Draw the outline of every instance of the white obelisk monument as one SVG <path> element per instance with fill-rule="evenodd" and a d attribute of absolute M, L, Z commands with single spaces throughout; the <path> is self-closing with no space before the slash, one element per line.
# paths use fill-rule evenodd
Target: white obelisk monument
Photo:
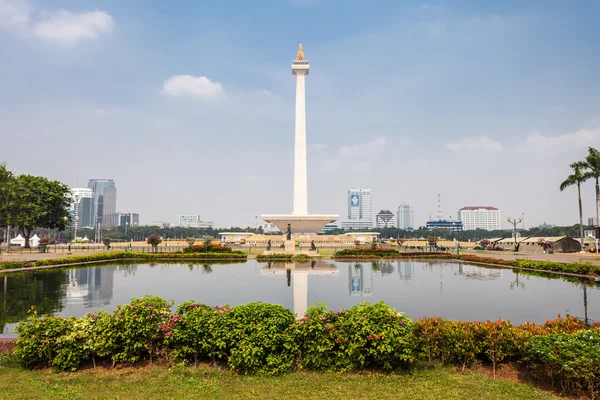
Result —
<path fill-rule="evenodd" d="M 261 217 L 264 221 L 275 224 L 281 232 L 286 232 L 289 225 L 292 233 L 317 233 L 328 223 L 333 222 L 339 219 L 339 215 L 316 215 L 308 213 L 307 172 L 307 145 L 306 122 L 305 78 L 309 73 L 309 62 L 305 59 L 302 44 L 300 44 L 296 58 L 292 63 L 292 73 L 296 78 L 296 98 L 295 121 L 293 201 L 293 210 L 291 215 L 262 215 Z"/>
<path fill-rule="evenodd" d="M 296 76 L 296 98 L 295 121 L 295 145 L 294 170 L 293 215 L 308 215 L 307 174 L 306 130 L 305 93 L 305 78 L 309 73 L 309 63 L 304 57 L 302 46 L 300 43 L 297 57 L 292 64 L 292 74 Z"/>

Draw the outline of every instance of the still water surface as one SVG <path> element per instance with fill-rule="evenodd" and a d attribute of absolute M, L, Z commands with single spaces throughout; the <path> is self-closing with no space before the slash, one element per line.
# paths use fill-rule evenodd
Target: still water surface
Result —
<path fill-rule="evenodd" d="M 590 320 L 600 321 L 600 286 L 518 274 L 510 270 L 487 268 L 461 263 L 434 261 L 430 262 L 416 261 L 369 262 L 353 263 L 322 261 L 301 264 L 261 263 L 252 260 L 247 263 L 205 266 L 197 264 L 146 264 L 119 266 L 102 266 L 0 275 L 0 336 L 15 336 L 14 329 L 18 321 L 24 319 L 30 306 L 35 306 L 41 314 L 56 314 L 62 316 L 80 316 L 103 309 L 111 312 L 116 305 L 127 303 L 131 298 L 151 294 L 174 300 L 176 304 L 191 300 L 213 305 L 237 305 L 259 300 L 283 305 L 302 316 L 307 306 L 323 301 L 332 309 L 347 308 L 365 301 L 373 302 L 384 301 L 413 318 L 436 315 L 452 319 L 471 320 L 505 319 L 517 324 L 527 321 L 543 322 L 556 316 L 570 314 L 583 318 L 587 315 Z"/>

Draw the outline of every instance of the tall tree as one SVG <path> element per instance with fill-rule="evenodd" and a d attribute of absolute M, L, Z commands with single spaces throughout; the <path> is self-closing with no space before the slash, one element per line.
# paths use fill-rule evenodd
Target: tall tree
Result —
<path fill-rule="evenodd" d="M 560 191 L 564 191 L 568 187 L 576 185 L 578 193 L 579 217 L 581 248 L 584 249 L 583 220 L 582 208 L 581 189 L 581 185 L 585 180 L 584 172 L 582 173 L 581 167 L 577 165 L 571 165 L 573 173 L 567 177 L 565 181 L 560 184 Z"/>
<path fill-rule="evenodd" d="M 70 222 L 70 215 L 68 209 L 70 204 L 69 197 L 69 188 L 65 185 L 57 181 L 51 181 L 43 177 L 27 175 L 19 175 L 16 180 L 16 189 L 17 199 L 16 212 L 12 224 L 18 227 L 20 233 L 25 239 L 25 247 L 30 248 L 29 240 L 34 229 L 39 228 L 55 229 L 64 230 Z"/>
<path fill-rule="evenodd" d="M 14 216 L 16 200 L 16 179 L 11 171 L 8 170 L 4 164 L 0 164 L 0 228 L 5 228 L 11 225 L 11 220 Z"/>
<path fill-rule="evenodd" d="M 596 226 L 600 226 L 600 186 L 599 182 L 600 178 L 600 152 L 596 149 L 592 147 L 588 147 L 588 154 L 584 160 L 573 163 L 572 166 L 578 166 L 584 170 L 584 180 L 595 179 L 596 207 Z"/>

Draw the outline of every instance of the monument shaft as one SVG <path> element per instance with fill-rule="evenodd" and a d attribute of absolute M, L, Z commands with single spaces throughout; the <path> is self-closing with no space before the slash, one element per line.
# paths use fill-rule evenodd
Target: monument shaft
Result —
<path fill-rule="evenodd" d="M 296 77 L 296 98 L 295 121 L 295 145 L 294 168 L 294 184 L 293 215 L 304 215 L 308 214 L 307 195 L 307 160 L 306 137 L 306 123 L 305 100 L 305 72 L 302 70 L 293 70 Z"/>

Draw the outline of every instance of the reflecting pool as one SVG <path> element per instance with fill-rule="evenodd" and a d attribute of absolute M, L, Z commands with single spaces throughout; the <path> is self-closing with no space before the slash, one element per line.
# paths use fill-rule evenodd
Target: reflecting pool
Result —
<path fill-rule="evenodd" d="M 40 314 L 56 314 L 62 316 L 80 316 L 103 309 L 111 312 L 116 305 L 127 303 L 131 298 L 151 294 L 174 300 L 178 304 L 188 300 L 193 300 L 211 305 L 234 305 L 257 301 L 281 304 L 302 316 L 308 306 L 323 301 L 332 309 L 347 308 L 365 301 L 372 302 L 384 301 L 413 318 L 428 316 L 441 316 L 452 319 L 471 320 L 505 319 L 517 324 L 528 321 L 541 323 L 556 316 L 570 314 L 591 321 L 600 321 L 600 286 L 577 281 L 520 274 L 505 269 L 485 268 L 464 263 L 433 261 L 397 261 L 349 263 L 345 262 L 317 261 L 306 263 L 260 263 L 252 260 L 245 263 L 213 265 L 189 264 L 134 264 L 0 274 L 0 336 L 15 336 L 14 329 L 17 322 L 25 318 L 30 307 L 34 305 Z"/>

